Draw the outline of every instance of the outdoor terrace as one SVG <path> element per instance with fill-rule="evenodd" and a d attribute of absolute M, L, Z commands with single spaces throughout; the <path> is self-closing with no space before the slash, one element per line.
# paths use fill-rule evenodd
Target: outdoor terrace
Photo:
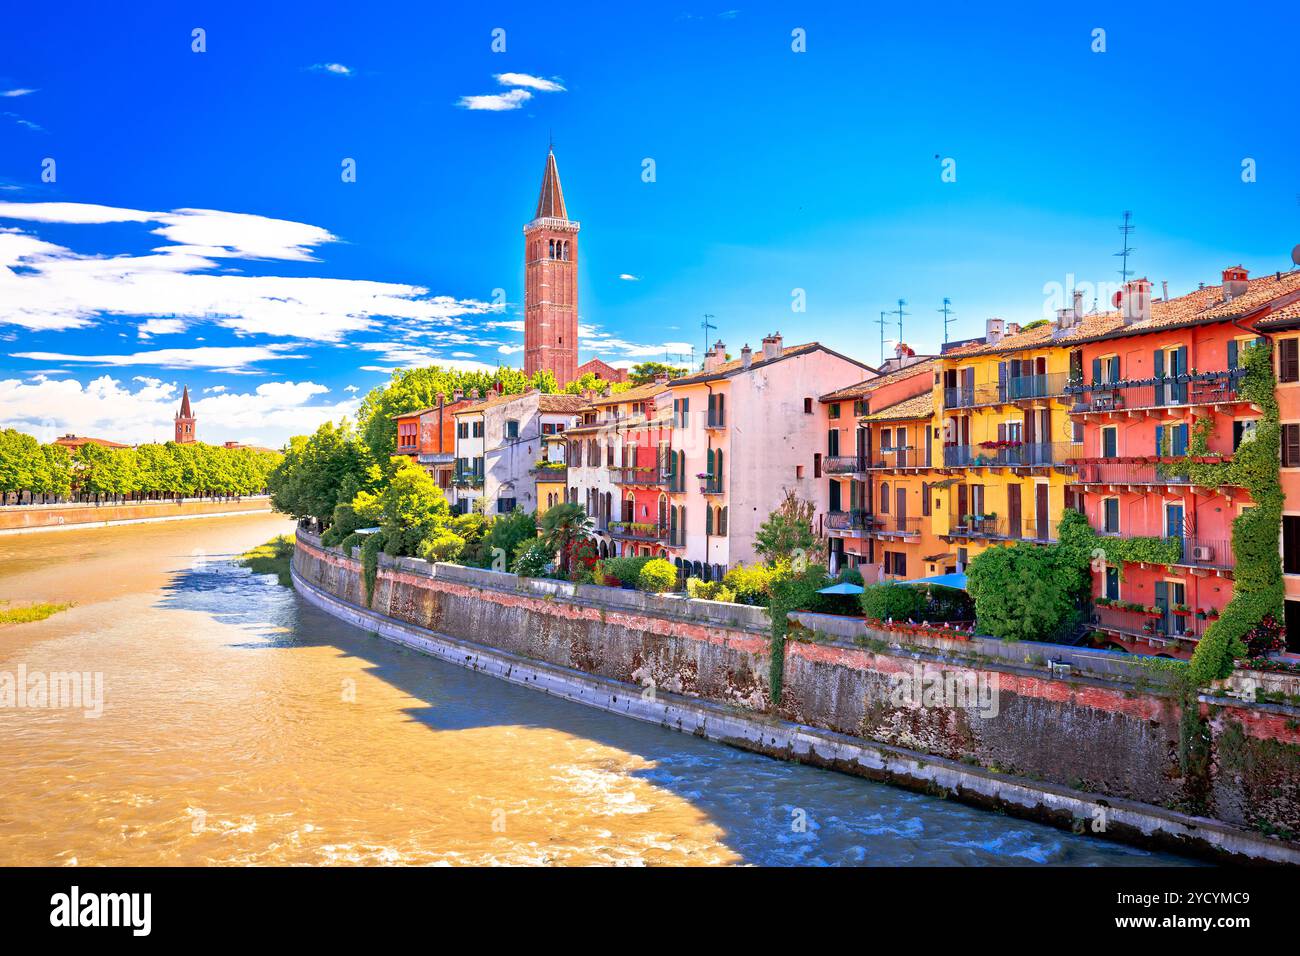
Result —
<path fill-rule="evenodd" d="M 989 442 L 973 445 L 950 445 L 943 448 L 943 468 L 1019 468 L 1072 466 L 1081 449 L 1080 445 L 1069 442 L 1035 443 L 1008 441 L 1004 442 Z"/>
<path fill-rule="evenodd" d="M 1244 376 L 1243 368 L 1224 371 L 1198 373 L 1138 381 L 1121 381 L 1086 385 L 1075 383 L 1068 388 L 1071 399 L 1070 414 L 1108 416 L 1120 414 L 1167 415 L 1173 410 L 1202 406 L 1231 406 L 1243 401 L 1239 389 Z"/>
<path fill-rule="evenodd" d="M 1004 382 L 975 385 L 963 385 L 944 389 L 944 407 L 949 409 L 991 406 L 1028 401 L 1038 401 L 1065 396 L 1068 379 L 1067 373 L 1056 372 L 1009 378 Z"/>

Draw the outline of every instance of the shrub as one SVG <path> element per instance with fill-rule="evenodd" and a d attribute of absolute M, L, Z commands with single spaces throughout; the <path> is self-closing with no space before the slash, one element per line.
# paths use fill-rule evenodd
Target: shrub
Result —
<path fill-rule="evenodd" d="M 840 570 L 837 579 L 839 582 L 855 584 L 862 587 L 865 583 L 863 576 L 857 568 L 845 567 Z"/>
<path fill-rule="evenodd" d="M 627 587 L 636 587 L 639 581 L 641 570 L 652 559 L 644 556 L 626 556 L 601 559 L 598 566 L 604 578 L 605 583 L 611 583 L 610 579 L 620 585 Z"/>
<path fill-rule="evenodd" d="M 1068 549 L 1022 545 L 989 547 L 972 560 L 967 572 L 969 592 L 973 598 L 978 625 L 982 632 L 1008 640 L 1051 641 L 1063 636 L 1074 624 L 1078 615 L 1076 606 L 1083 574 Z"/>
<path fill-rule="evenodd" d="M 870 619 L 903 621 L 919 619 L 925 609 L 926 604 L 925 595 L 922 589 L 894 583 L 886 583 L 869 586 L 858 598 L 863 614 Z"/>
<path fill-rule="evenodd" d="M 377 578 L 378 566 L 378 555 L 385 545 L 385 534 L 381 531 L 366 536 L 361 551 L 361 558 L 365 596 L 365 601 L 368 608 L 372 605 Z"/>
<path fill-rule="evenodd" d="M 661 558 L 653 558 L 645 563 L 638 576 L 637 585 L 639 590 L 651 593 L 663 593 L 673 589 L 677 580 L 677 571 L 675 566 L 670 562 Z"/>
<path fill-rule="evenodd" d="M 353 557 L 353 552 L 363 541 L 363 536 L 353 532 L 345 537 L 340 543 L 341 550 L 349 558 Z"/>
<path fill-rule="evenodd" d="M 554 557 L 548 546 L 538 539 L 521 543 L 516 552 L 512 569 L 516 575 L 523 577 L 540 577 L 544 576 Z"/>
<path fill-rule="evenodd" d="M 421 556 L 426 560 L 432 562 L 453 562 L 463 553 L 465 546 L 465 540 L 451 531 L 444 528 L 423 542 L 421 546 Z"/>
<path fill-rule="evenodd" d="M 413 555 L 417 553 L 423 541 L 434 536 L 448 521 L 449 508 L 443 492 L 425 470 L 404 456 L 399 463 L 395 458 L 396 469 L 381 497 L 383 509 L 380 523 L 385 535 L 387 552 L 391 555 Z"/>
<path fill-rule="evenodd" d="M 736 599 L 735 592 L 728 587 L 721 581 L 706 582 L 698 578 L 689 578 L 686 582 L 686 589 L 689 596 L 694 599 L 709 600 L 726 603 L 735 603 Z"/>
<path fill-rule="evenodd" d="M 760 565 L 749 567 L 739 565 L 726 574 L 722 582 L 735 594 L 737 602 L 753 605 L 765 605 L 770 601 L 773 572 L 770 568 Z"/>
<path fill-rule="evenodd" d="M 929 585 L 925 590 L 927 601 L 924 616 L 929 621 L 972 621 L 975 617 L 974 603 L 969 594 L 959 589 L 936 585 Z"/>

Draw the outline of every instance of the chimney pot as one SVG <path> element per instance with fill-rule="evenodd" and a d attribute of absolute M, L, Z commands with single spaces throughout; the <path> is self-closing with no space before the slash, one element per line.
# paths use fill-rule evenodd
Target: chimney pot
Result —
<path fill-rule="evenodd" d="M 999 318 L 990 318 L 986 320 L 986 334 L 985 338 L 986 344 L 992 345 L 1000 342 L 1004 335 L 1005 322 Z"/>
<path fill-rule="evenodd" d="M 1248 287 L 1248 271 L 1240 265 L 1223 270 L 1223 296 L 1225 301 L 1231 301 L 1246 292 Z"/>
<path fill-rule="evenodd" d="M 782 346 L 783 340 L 780 332 L 776 331 L 764 337 L 762 343 L 763 357 L 765 361 L 770 361 L 780 357 L 782 353 Z"/>
<path fill-rule="evenodd" d="M 1127 281 L 1120 295 L 1120 304 L 1124 324 L 1128 325 L 1151 320 L 1151 300 L 1150 296 L 1151 284 L 1149 280 L 1144 278 Z"/>
<path fill-rule="evenodd" d="M 719 339 L 715 343 L 711 351 L 706 353 L 704 367 L 704 371 L 712 371 L 725 362 L 726 358 L 726 349 L 724 343 Z"/>
<path fill-rule="evenodd" d="M 752 365 L 752 348 L 746 343 L 741 350 L 740 355 L 741 367 L 747 369 Z"/>

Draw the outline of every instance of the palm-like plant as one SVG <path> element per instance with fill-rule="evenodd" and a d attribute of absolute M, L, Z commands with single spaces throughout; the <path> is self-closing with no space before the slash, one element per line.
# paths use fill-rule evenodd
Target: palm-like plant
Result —
<path fill-rule="evenodd" d="M 588 537 L 593 527 L 593 523 L 583 507 L 577 503 L 563 503 L 554 506 L 545 512 L 539 522 L 540 539 L 550 549 L 558 551 L 560 555 L 560 571 L 566 578 L 569 573 L 569 560 L 571 545 Z"/>

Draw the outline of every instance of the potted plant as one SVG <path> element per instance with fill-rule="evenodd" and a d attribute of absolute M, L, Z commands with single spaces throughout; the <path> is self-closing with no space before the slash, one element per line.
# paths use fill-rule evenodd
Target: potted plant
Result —
<path fill-rule="evenodd" d="M 1185 617 L 1191 614 L 1191 610 L 1186 604 L 1178 604 L 1172 609 L 1174 614 L 1176 615 Z"/>
<path fill-rule="evenodd" d="M 1094 603 L 1098 607 L 1110 607 L 1114 602 L 1110 598 L 1103 595 L 1096 598 Z"/>

